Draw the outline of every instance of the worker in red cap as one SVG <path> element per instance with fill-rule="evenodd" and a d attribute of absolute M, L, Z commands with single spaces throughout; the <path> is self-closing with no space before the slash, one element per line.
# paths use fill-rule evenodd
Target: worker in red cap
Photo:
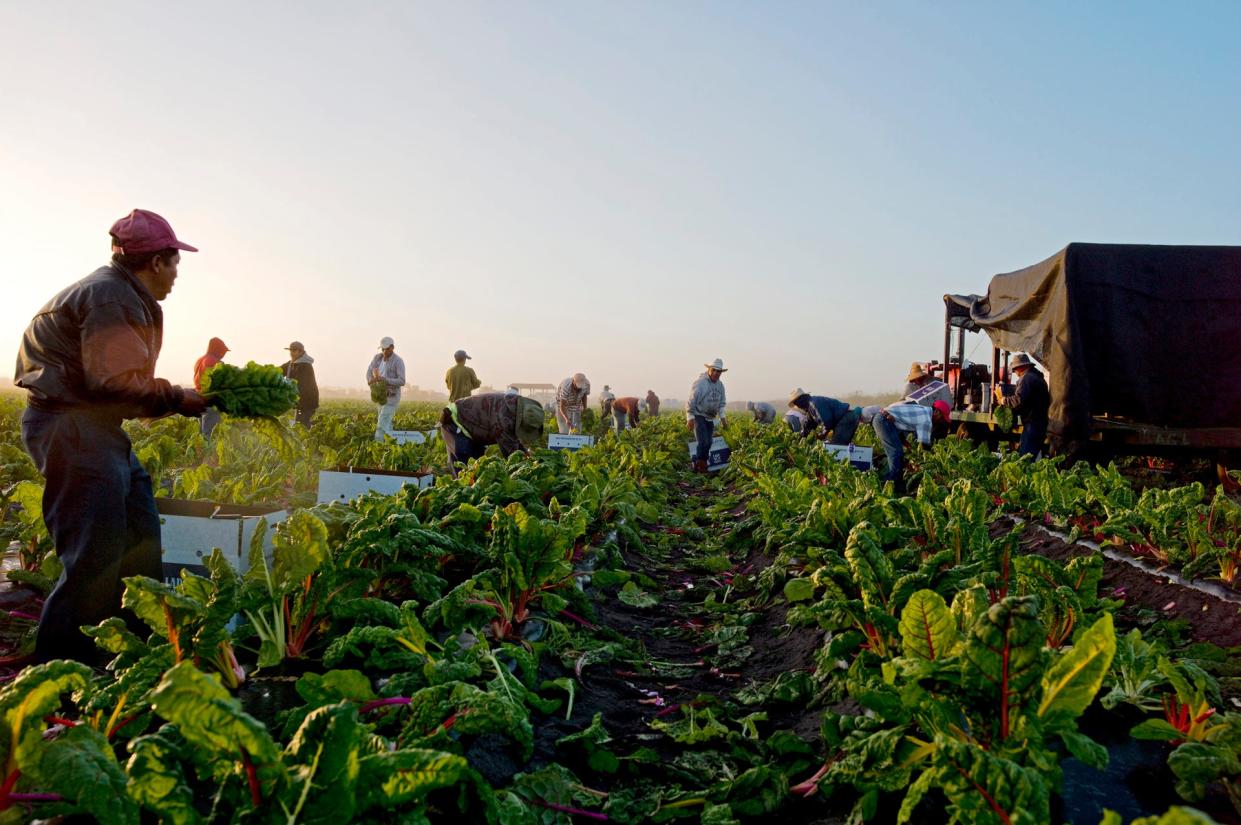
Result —
<path fill-rule="evenodd" d="M 154 375 L 163 335 L 163 317 L 159 303 L 168 296 L 177 277 L 181 251 L 198 251 L 179 240 L 166 220 L 150 211 L 135 210 L 111 226 L 112 262 L 60 292 L 36 314 L 22 336 L 14 382 L 29 392 L 22 420 L 23 443 L 44 477 L 43 516 L 64 570 L 44 605 L 36 636 L 35 659 L 72 658 L 87 662 L 99 662 L 99 651 L 80 630 L 120 613 L 124 577 L 138 575 L 162 579 L 160 522 L 149 477 L 137 460 L 121 424 L 125 419 L 179 414 L 199 417 L 207 406 L 197 390 L 184 389 Z"/>
<path fill-rule="evenodd" d="M 219 337 L 214 337 L 209 340 L 207 352 L 196 361 L 194 367 L 194 382 L 195 390 L 201 393 L 203 377 L 208 370 L 220 363 L 229 349 Z M 210 438 L 212 432 L 220 420 L 220 412 L 213 408 L 207 408 L 201 417 L 200 430 L 204 438 Z"/>

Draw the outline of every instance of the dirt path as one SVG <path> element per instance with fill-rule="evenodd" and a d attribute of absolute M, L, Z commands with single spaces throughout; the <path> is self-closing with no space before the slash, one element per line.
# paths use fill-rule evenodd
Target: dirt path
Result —
<path fill-rule="evenodd" d="M 646 533 L 674 536 L 666 552 L 656 550 L 654 540 L 647 552 L 628 547 L 623 553 L 626 567 L 637 578 L 648 577 L 659 604 L 644 608 L 630 606 L 616 597 L 615 587 L 596 594 L 597 624 L 642 645 L 649 661 L 636 665 L 616 663 L 590 666 L 581 674 L 579 692 L 571 723 L 553 723 L 539 730 L 539 749 L 555 744 L 553 739 L 586 726 L 596 713 L 601 713 L 616 753 L 624 755 L 644 746 L 671 760 L 686 750 L 650 726 L 651 721 L 682 719 L 684 706 L 734 702 L 738 691 L 768 682 L 783 673 L 798 670 L 813 671 L 815 654 L 824 639 L 821 631 L 787 627 L 783 600 L 755 614 L 745 614 L 750 651 L 743 661 L 718 667 L 713 662 L 719 650 L 711 641 L 712 632 L 737 620 L 738 614 L 713 612 L 703 604 L 713 594 L 717 603 L 729 599 L 732 576 L 759 573 L 770 561 L 752 550 L 733 556 L 733 569 L 715 574 L 692 562 L 704 555 L 702 547 L 715 547 L 745 513 L 741 504 L 724 520 L 702 525 L 707 537 L 696 541 L 683 535 L 681 529 L 660 523 Z M 817 741 L 822 712 L 798 706 L 770 705 L 752 708 L 769 714 L 758 730 L 765 737 L 778 730 L 791 730 L 808 742 Z M 830 813 L 827 803 L 820 796 L 809 800 L 792 799 L 779 816 L 786 823 L 834 823 L 844 821 Z M 678 482 L 671 505 L 674 513 L 710 508 L 720 495 L 696 479 Z M 624 786 L 629 778 L 592 777 L 601 789 Z"/>

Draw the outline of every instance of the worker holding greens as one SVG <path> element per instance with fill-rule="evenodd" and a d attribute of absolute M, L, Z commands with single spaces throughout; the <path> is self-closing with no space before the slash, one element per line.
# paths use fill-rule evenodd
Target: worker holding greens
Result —
<path fill-rule="evenodd" d="M 394 353 L 394 339 L 384 336 L 379 343 L 379 351 L 372 359 L 367 371 L 367 382 L 371 389 L 372 400 L 378 405 L 378 411 L 375 440 L 382 441 L 393 432 L 392 422 L 401 397 L 401 389 L 406 383 L 405 365 L 402 358 Z"/>
<path fill-rule="evenodd" d="M 525 450 L 541 442 L 544 425 L 544 410 L 538 402 L 514 393 L 493 392 L 468 397 L 448 404 L 441 413 L 440 422 L 441 436 L 447 450 L 453 475 L 457 474 L 456 465 L 482 456 L 489 445 L 496 444 L 505 457 L 518 450 Z"/>
<path fill-rule="evenodd" d="M 22 421 L 22 441 L 45 480 L 42 502 L 43 517 L 64 570 L 44 604 L 33 650 L 36 661 L 70 658 L 89 663 L 101 662 L 100 650 L 79 630 L 120 614 L 124 577 L 139 575 L 162 579 L 160 517 L 156 509 L 151 479 L 138 461 L 121 423 L 126 419 L 202 415 L 207 403 L 199 393 L 154 376 L 163 336 L 163 316 L 159 302 L 167 298 L 177 277 L 181 251 L 198 251 L 177 238 L 168 221 L 153 212 L 136 209 L 110 227 L 112 262 L 60 292 L 36 314 L 22 335 L 14 382 L 29 393 Z M 138 633 L 143 625 L 134 620 L 130 626 Z"/>
<path fill-rule="evenodd" d="M 999 384 L 993 390 L 997 405 L 1009 407 L 1021 417 L 1022 431 L 1018 449 L 1018 455 L 1028 455 L 1037 458 L 1042 451 L 1048 428 L 1049 418 L 1050 396 L 1047 384 L 1041 373 L 1025 353 L 1017 353 L 1008 365 L 1018 379 L 1013 394 L 1005 396 Z"/>

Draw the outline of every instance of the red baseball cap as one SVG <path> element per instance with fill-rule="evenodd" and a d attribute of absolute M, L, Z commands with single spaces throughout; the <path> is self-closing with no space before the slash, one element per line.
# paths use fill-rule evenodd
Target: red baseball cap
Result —
<path fill-rule="evenodd" d="M 148 210 L 134 209 L 129 215 L 116 221 L 110 229 L 110 235 L 114 236 L 113 252 L 124 254 L 140 254 L 157 252 L 167 249 L 174 249 L 192 252 L 198 252 L 197 248 L 178 240 L 170 224 L 161 216 Z"/>
<path fill-rule="evenodd" d="M 948 403 L 942 400 L 938 400 L 933 403 L 933 408 L 941 413 L 941 414 L 945 419 L 949 419 L 951 414 L 951 409 Z"/>

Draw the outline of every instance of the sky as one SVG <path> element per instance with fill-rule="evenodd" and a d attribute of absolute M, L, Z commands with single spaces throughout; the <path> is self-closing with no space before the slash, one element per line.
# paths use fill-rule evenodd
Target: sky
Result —
<path fill-rule="evenodd" d="M 110 224 L 136 206 L 157 211 L 200 253 L 185 253 L 166 311 L 159 375 L 185 383 L 213 334 L 229 343 L 231 361 L 281 362 L 291 339 L 305 342 L 322 386 L 359 387 L 381 336 L 394 336 L 412 384 L 439 389 L 454 350 L 465 347 L 484 383 L 555 382 L 578 370 L 619 393 L 682 397 L 706 360 L 723 358 L 730 400 L 782 397 L 794 386 L 829 395 L 892 390 L 901 384 L 911 362 L 942 356 L 944 292 L 984 292 L 989 277 L 1043 260 L 1071 241 L 1238 244 L 1241 191 L 1241 4 L 1141 2 L 506 2 L 28 3 L 0 0 L 0 355 L 11 364 L 27 321 L 53 294 L 107 262 Z M 976 336 L 966 346 L 986 361 L 986 344 Z"/>

